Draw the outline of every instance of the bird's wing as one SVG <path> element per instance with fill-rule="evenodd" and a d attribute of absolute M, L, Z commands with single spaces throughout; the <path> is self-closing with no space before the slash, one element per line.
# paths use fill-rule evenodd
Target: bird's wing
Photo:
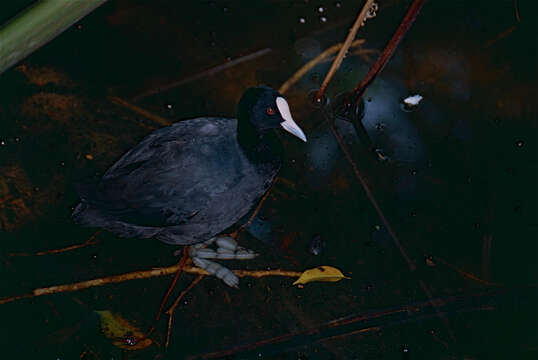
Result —
<path fill-rule="evenodd" d="M 139 225 L 157 226 L 178 225 L 187 222 L 198 213 L 214 205 L 210 201 L 239 183 L 244 175 L 244 165 L 236 139 L 236 120 L 217 118 L 199 118 L 178 123 L 166 128 L 160 129 L 149 135 L 117 161 L 105 174 L 95 190 L 84 201 L 99 209 L 102 213 L 121 221 Z"/>

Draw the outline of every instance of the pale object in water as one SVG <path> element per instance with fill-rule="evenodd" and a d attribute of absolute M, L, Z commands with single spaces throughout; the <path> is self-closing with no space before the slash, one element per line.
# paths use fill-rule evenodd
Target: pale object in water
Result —
<path fill-rule="evenodd" d="M 417 106 L 423 98 L 421 95 L 417 94 L 416 95 L 410 96 L 404 99 L 403 102 L 408 106 Z"/>

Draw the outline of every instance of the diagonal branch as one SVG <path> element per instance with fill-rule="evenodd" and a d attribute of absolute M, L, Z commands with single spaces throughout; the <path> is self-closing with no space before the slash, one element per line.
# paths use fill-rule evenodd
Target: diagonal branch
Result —
<path fill-rule="evenodd" d="M 372 6 L 374 0 L 367 0 L 359 14 L 355 22 L 350 30 L 348 35 L 345 40 L 343 45 L 331 66 L 320 88 L 314 98 L 314 102 L 318 102 L 322 97 L 329 83 L 333 77 L 340 66 L 347 52 L 356 36 L 358 30 L 366 18 L 368 12 Z"/>
<path fill-rule="evenodd" d="M 414 0 L 401 23 L 381 55 L 377 61 L 366 76 L 357 86 L 352 92 L 352 98 L 360 98 L 366 89 L 383 69 L 390 59 L 401 41 L 416 19 L 422 7 L 427 0 Z"/>

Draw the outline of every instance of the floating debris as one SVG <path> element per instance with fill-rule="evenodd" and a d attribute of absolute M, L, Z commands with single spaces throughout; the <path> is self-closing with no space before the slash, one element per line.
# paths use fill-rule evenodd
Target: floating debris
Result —
<path fill-rule="evenodd" d="M 328 282 L 335 282 L 339 281 L 343 279 L 350 279 L 350 277 L 344 276 L 340 270 L 331 266 L 318 266 L 318 267 L 304 271 L 300 277 L 292 285 L 303 285 L 309 282 L 319 281 Z"/>
<path fill-rule="evenodd" d="M 312 238 L 309 245 L 309 252 L 314 255 L 320 255 L 326 246 L 326 243 L 319 234 L 315 234 Z"/>
<path fill-rule="evenodd" d="M 383 149 L 378 148 L 374 150 L 378 160 L 382 162 L 385 162 L 390 160 L 390 157 L 385 153 Z"/>
<path fill-rule="evenodd" d="M 418 105 L 423 98 L 421 95 L 417 94 L 416 95 L 410 96 L 404 99 L 404 103 L 410 106 L 414 106 Z"/>
<path fill-rule="evenodd" d="M 426 265 L 432 267 L 436 266 L 436 264 L 434 260 L 433 261 L 433 256 L 430 255 L 425 258 L 425 261 Z"/>
<path fill-rule="evenodd" d="M 422 100 L 423 98 L 420 94 L 416 94 L 403 99 L 402 104 L 402 109 L 409 112 L 414 111 Z"/>

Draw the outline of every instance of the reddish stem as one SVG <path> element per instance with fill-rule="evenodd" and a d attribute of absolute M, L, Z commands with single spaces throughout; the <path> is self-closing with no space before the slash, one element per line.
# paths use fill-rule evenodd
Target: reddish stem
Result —
<path fill-rule="evenodd" d="M 155 322 L 159 320 L 162 314 L 165 304 L 174 288 L 181 273 L 189 256 L 189 252 L 190 246 L 186 245 L 183 250 L 182 258 L 180 260 L 178 265 L 178 269 L 174 278 L 161 303 L 157 314 L 155 318 Z M 155 329 L 156 325 L 154 324 L 146 334 L 142 337 L 135 340 L 138 342 L 148 337 L 152 334 Z"/>
<path fill-rule="evenodd" d="M 414 22 L 423 5 L 428 0 L 415 0 L 408 10 L 402 22 L 394 34 L 392 38 L 378 59 L 364 79 L 352 90 L 352 94 L 350 98 L 360 98 L 368 86 L 373 82 L 376 77 L 383 69 L 392 56 L 400 42 L 403 38 Z"/>
<path fill-rule="evenodd" d="M 159 320 L 167 300 L 173 290 L 182 271 L 186 261 L 188 259 L 190 246 L 186 245 L 183 250 L 183 254 L 181 259 L 179 263 L 178 270 L 165 296 L 161 303 L 159 310 L 156 317 L 156 320 Z"/>

